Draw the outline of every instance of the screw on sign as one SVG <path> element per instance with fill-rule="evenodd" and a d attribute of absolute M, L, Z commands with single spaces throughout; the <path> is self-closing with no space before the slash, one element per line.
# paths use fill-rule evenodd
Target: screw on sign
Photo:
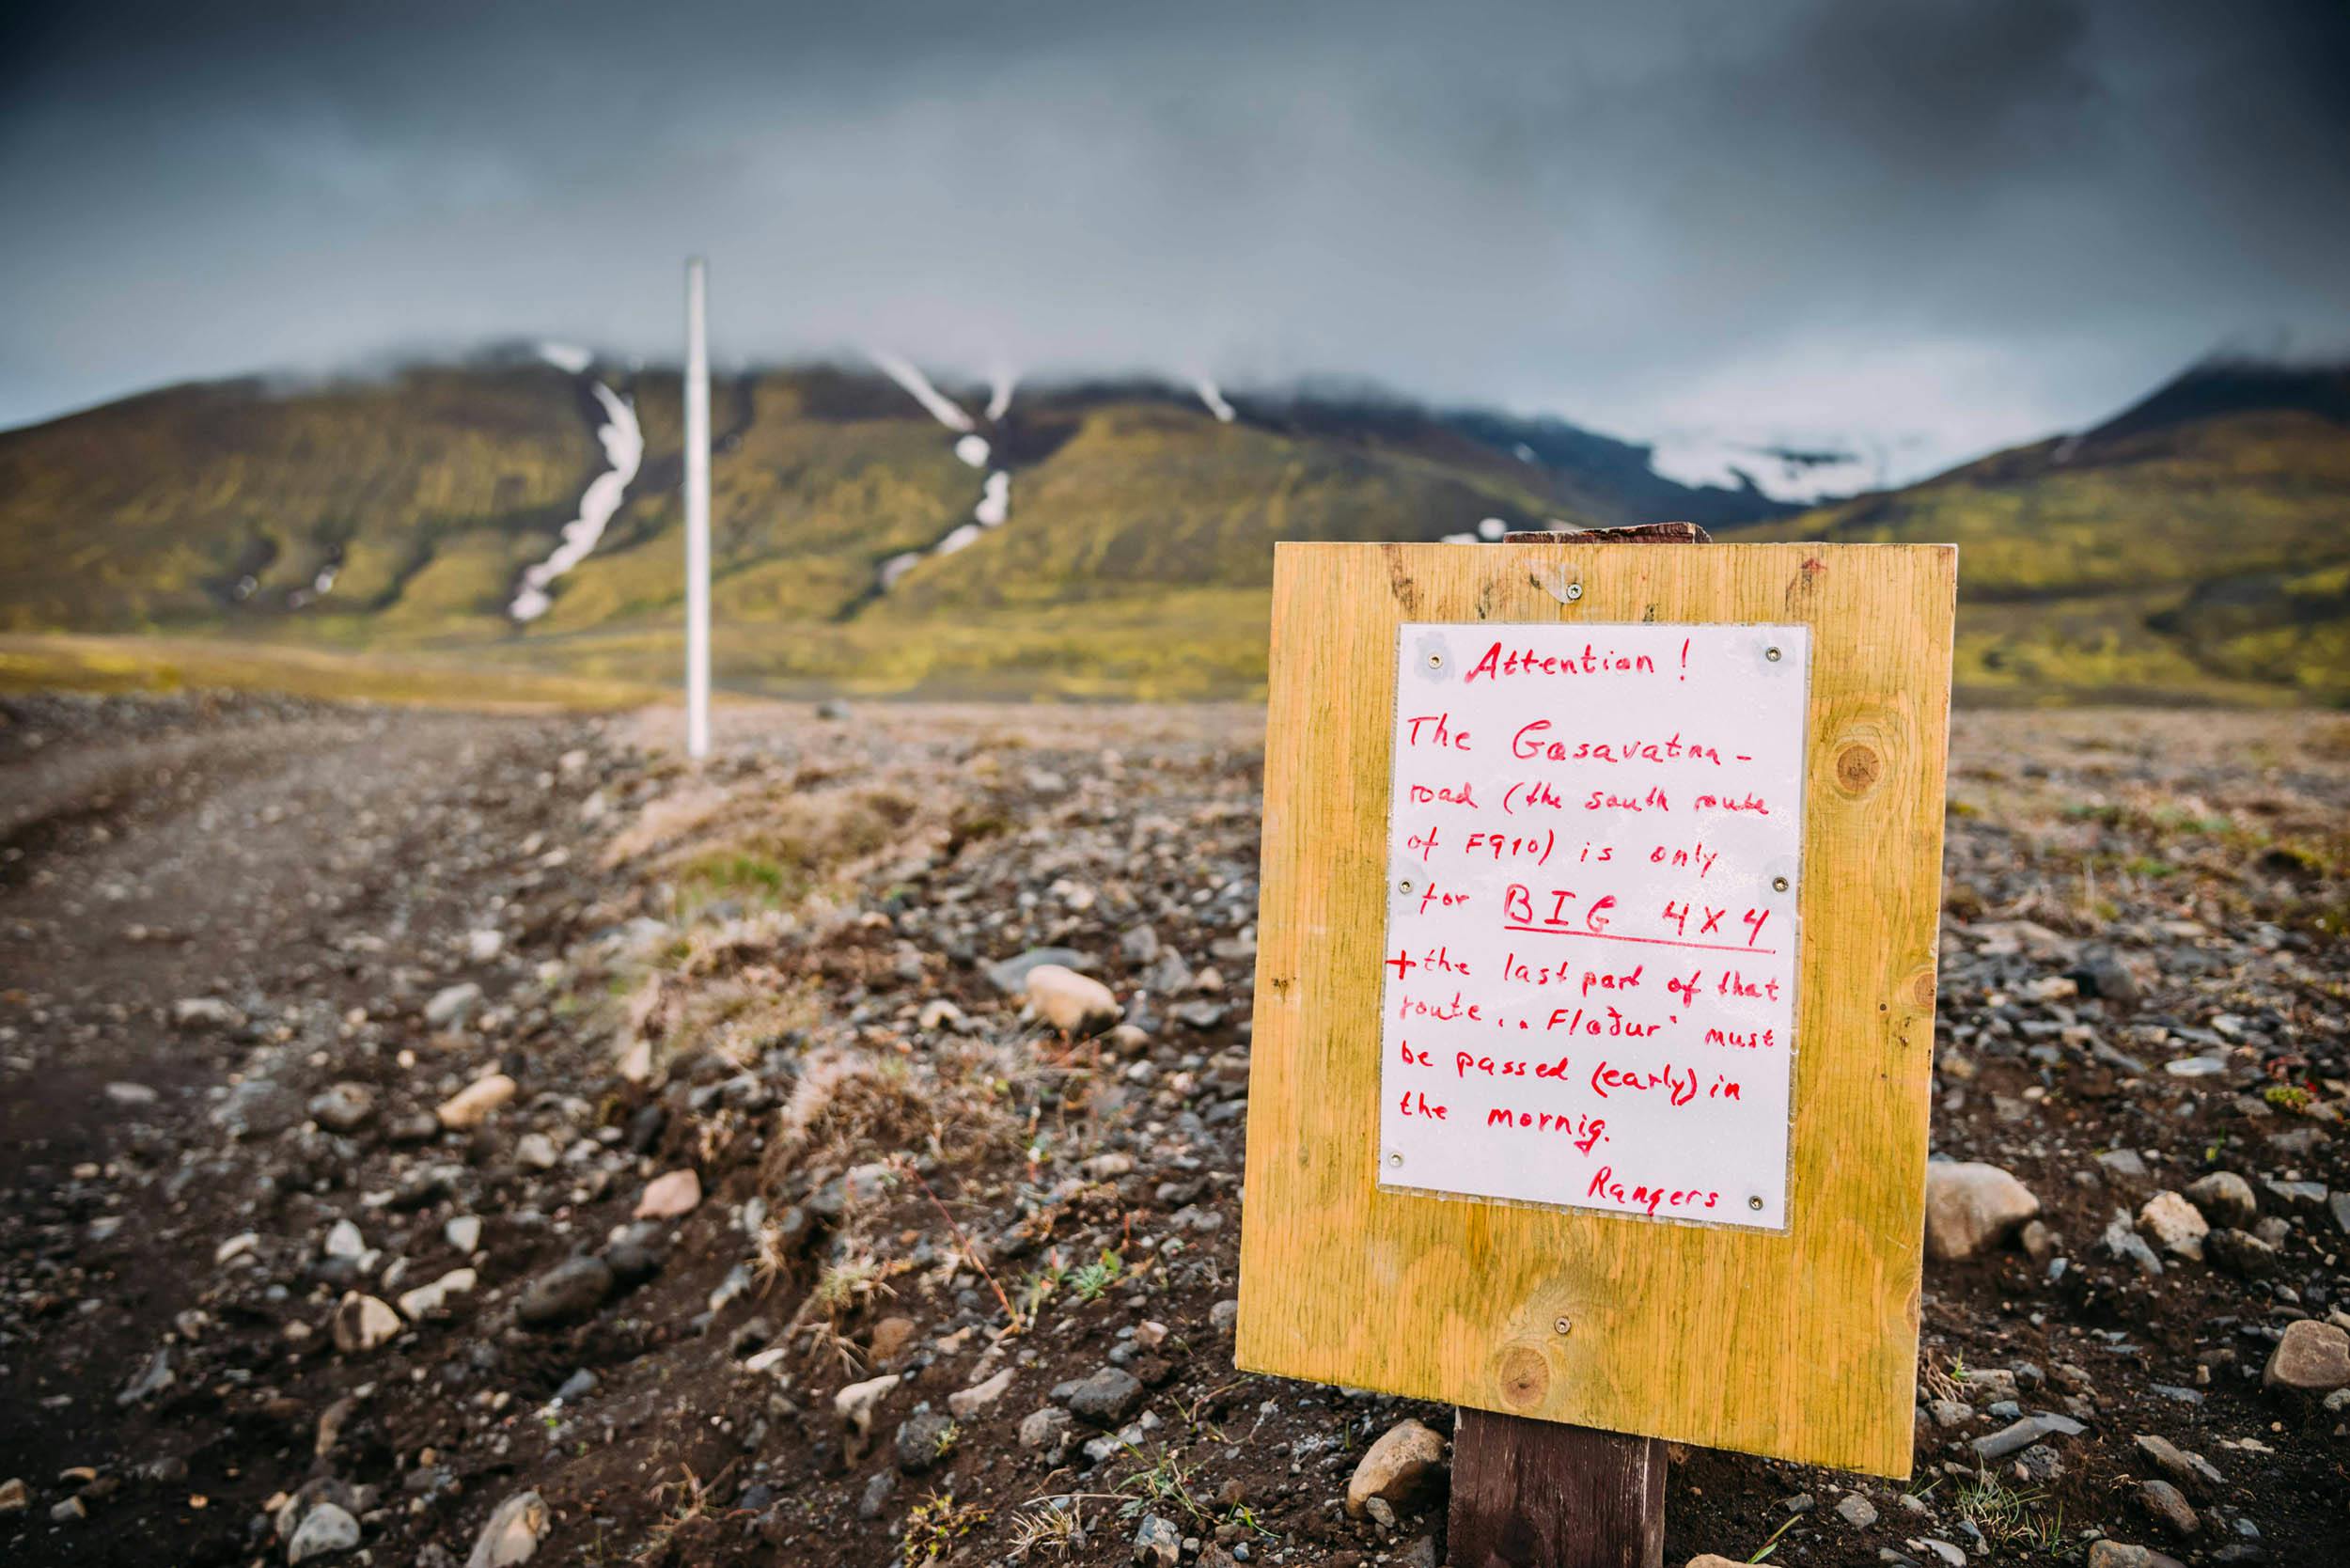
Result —
<path fill-rule="evenodd" d="M 1928 1087 L 1933 964 L 1956 553 L 1944 546 L 1714 545 L 1703 551 L 1625 551 L 1626 542 L 1709 542 L 1684 523 L 1584 534 L 1512 535 L 1501 546 L 1281 545 L 1277 557 L 1258 996 L 1236 1358 L 1243 1368 L 1456 1403 L 1449 1560 L 1568 1568 L 1662 1563 L 1667 1439 L 1904 1477 L 1910 1468 Z M 1841 759 L 1858 748 L 1871 760 L 1862 786 Z"/>

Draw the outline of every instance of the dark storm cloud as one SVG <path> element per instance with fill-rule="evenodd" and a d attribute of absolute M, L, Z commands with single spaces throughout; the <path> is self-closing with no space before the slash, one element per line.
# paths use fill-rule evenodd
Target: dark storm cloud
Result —
<path fill-rule="evenodd" d="M 0 420 L 23 418 L 173 376 L 333 363 L 384 348 L 549 335 L 650 355 L 674 352 L 678 259 L 710 252 L 720 347 L 739 359 L 887 344 L 947 368 L 1149 368 L 1246 381 L 1339 370 L 1432 395 L 1497 400 L 1624 431 L 1849 431 L 1900 449 L 1903 468 L 2099 416 L 2217 343 L 2337 349 L 2350 331 L 2350 30 L 2339 7 L 1988 3 L 1520 7 L 1335 4 L 1117 8 L 1039 0 L 1005 6 L 138 6 L 15 15 L 0 43 L 0 179 L 13 230 L 0 256 Z"/>

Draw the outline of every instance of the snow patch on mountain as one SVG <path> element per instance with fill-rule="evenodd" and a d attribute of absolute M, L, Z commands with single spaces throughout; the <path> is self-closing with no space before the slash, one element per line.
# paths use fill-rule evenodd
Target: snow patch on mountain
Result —
<path fill-rule="evenodd" d="M 546 588 L 589 555 L 625 498 L 626 487 L 635 479 L 643 459 L 644 438 L 634 406 L 598 381 L 590 388 L 607 416 L 597 433 L 610 469 L 593 479 L 580 501 L 578 516 L 561 528 L 561 542 L 547 559 L 527 569 L 508 612 L 513 620 L 525 623 L 543 616 L 553 605 Z"/>
<path fill-rule="evenodd" d="M 975 431 L 975 423 L 966 411 L 944 396 L 918 368 L 899 354 L 887 351 L 869 350 L 869 356 L 879 368 L 911 396 L 940 423 L 950 430 L 967 434 Z"/>
<path fill-rule="evenodd" d="M 1220 423 L 1233 423 L 1237 416 L 1235 408 L 1225 399 L 1217 385 L 1211 380 L 1203 376 L 1195 379 L 1195 389 L 1202 402 Z"/>
<path fill-rule="evenodd" d="M 1863 450 L 1849 441 L 1781 436 L 1741 437 L 1704 431 L 1671 432 L 1651 442 L 1651 469 L 1660 477 L 1686 485 L 1741 490 L 1750 486 L 1773 501 L 1809 506 L 1886 486 L 1887 462 L 1884 453 Z"/>
<path fill-rule="evenodd" d="M 537 351 L 540 358 L 549 364 L 574 375 L 584 372 L 593 362 L 592 353 L 584 347 L 554 341 L 539 343 Z"/>

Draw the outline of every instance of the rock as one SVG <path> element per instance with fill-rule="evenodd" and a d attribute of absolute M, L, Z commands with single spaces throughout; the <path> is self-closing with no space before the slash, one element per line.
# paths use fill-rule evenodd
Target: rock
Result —
<path fill-rule="evenodd" d="M 321 1254 L 326 1257 L 356 1260 L 365 1256 L 367 1249 L 363 1234 L 353 1221 L 344 1218 L 337 1221 L 330 1229 L 321 1246 Z"/>
<path fill-rule="evenodd" d="M 1950 1261 L 1971 1258 L 1998 1244 L 2039 1211 L 2039 1200 L 2009 1172 L 1989 1164 L 1936 1161 L 1928 1164 L 1925 1225 L 1927 1251 L 1936 1260 Z"/>
<path fill-rule="evenodd" d="M 176 1379 L 170 1361 L 168 1347 L 159 1347 L 145 1365 L 142 1371 L 117 1397 L 118 1405 L 127 1406 L 137 1403 L 172 1386 Z"/>
<path fill-rule="evenodd" d="M 469 1294 L 476 1289 L 478 1282 L 476 1271 L 468 1266 L 448 1271 L 431 1283 L 410 1290 L 398 1297 L 399 1309 L 412 1322 L 419 1321 L 446 1307 L 451 1296 Z"/>
<path fill-rule="evenodd" d="M 2085 1568 L 2186 1568 L 2179 1560 L 2147 1547 L 2121 1543 L 2107 1539 L 2094 1542 L 2090 1545 Z"/>
<path fill-rule="evenodd" d="M 435 1114 L 441 1125 L 447 1130 L 464 1130 L 478 1126 L 497 1109 L 512 1100 L 518 1090 L 516 1082 L 505 1074 L 494 1072 L 477 1080 L 437 1107 Z"/>
<path fill-rule="evenodd" d="M 895 1470 L 885 1469 L 877 1472 L 866 1482 L 857 1506 L 857 1512 L 860 1518 L 871 1520 L 880 1518 L 897 1484 L 898 1475 Z"/>
<path fill-rule="evenodd" d="M 2082 1423 L 2071 1418 L 2044 1411 L 2015 1420 L 1999 1431 L 1972 1439 L 1971 1446 L 1980 1457 L 1987 1461 L 1999 1459 L 2026 1449 L 2050 1435 L 2078 1436 L 2085 1429 Z"/>
<path fill-rule="evenodd" d="M 374 1116 L 377 1106 L 374 1091 L 364 1084 L 346 1081 L 335 1084 L 310 1101 L 306 1109 L 311 1119 L 331 1131 L 348 1134 L 366 1124 Z"/>
<path fill-rule="evenodd" d="M 1065 1403 L 1073 1415 L 1104 1427 L 1113 1427 L 1134 1413 L 1144 1398 L 1144 1386 L 1131 1374 L 1117 1367 L 1105 1367 L 1071 1388 Z"/>
<path fill-rule="evenodd" d="M 2084 951 L 2078 964 L 2068 976 L 2076 982 L 2082 996 L 2100 998 L 2128 1007 L 2140 999 L 2141 991 L 2133 974 L 2109 949 L 2093 948 Z"/>
<path fill-rule="evenodd" d="M 509 1496 L 494 1511 L 477 1537 L 465 1568 L 509 1568 L 529 1561 L 550 1529 L 550 1513 L 535 1489 Z"/>
<path fill-rule="evenodd" d="M 2206 1174 L 2186 1188 L 2186 1196 L 2198 1208 L 2212 1228 L 2248 1228 L 2257 1215 L 2257 1198 L 2249 1183 L 2234 1172 L 2222 1170 Z"/>
<path fill-rule="evenodd" d="M 937 1464 L 952 1442 L 955 1427 L 950 1418 L 926 1409 L 918 1409 L 899 1426 L 893 1444 L 897 1466 L 901 1472 L 910 1475 L 923 1474 Z"/>
<path fill-rule="evenodd" d="M 2222 1475 L 2201 1455 L 2182 1450 L 2163 1437 L 2154 1435 L 2138 1435 L 2134 1441 L 2138 1450 L 2154 1462 L 2173 1482 L 2189 1488 L 2224 1486 Z"/>
<path fill-rule="evenodd" d="M 1865 1529 L 1874 1525 L 1878 1519 L 1878 1511 L 1869 1499 L 1856 1492 L 1846 1496 L 1837 1503 L 1836 1512 L 1856 1529 Z"/>
<path fill-rule="evenodd" d="M 1347 1514 L 1360 1518 L 1370 1499 L 1378 1497 L 1393 1507 L 1404 1506 L 1429 1488 L 1443 1470 L 1444 1437 L 1418 1419 L 1406 1419 L 1389 1429 L 1366 1450 L 1349 1480 L 1345 1502 Z"/>
<path fill-rule="evenodd" d="M 2137 1229 L 2149 1242 L 2172 1255 L 2201 1261 L 2203 1255 L 2203 1241 L 2210 1228 L 2202 1214 L 2186 1198 L 2172 1190 L 2158 1192 L 2142 1206 L 2137 1217 Z"/>
<path fill-rule="evenodd" d="M 1038 966 L 1049 964 L 1079 971 L 1092 965 L 1087 955 L 1067 948 L 1042 948 L 1028 949 L 1018 956 L 988 965 L 989 980 L 1005 996 L 1024 995 L 1028 975 Z"/>
<path fill-rule="evenodd" d="M 1211 1309 L 1210 1319 L 1211 1327 L 1219 1334 L 1229 1334 L 1233 1332 L 1236 1326 L 1240 1305 L 1236 1299 L 1227 1298 L 1215 1303 Z"/>
<path fill-rule="evenodd" d="M 657 1177 L 646 1186 L 633 1214 L 635 1219 L 674 1218 L 692 1212 L 701 1201 L 702 1190 L 698 1173 L 690 1168 L 670 1171 Z"/>
<path fill-rule="evenodd" d="M 2183 1539 L 2197 1534 L 2201 1525 L 2200 1517 L 2174 1485 L 2165 1481 L 2149 1480 L 2139 1482 L 2139 1498 L 2151 1514 L 2166 1528 Z"/>
<path fill-rule="evenodd" d="M 1745 1568 L 1745 1565 L 1733 1560 L 1715 1554 L 1707 1553 L 1689 1559 L 1684 1568 Z"/>
<path fill-rule="evenodd" d="M 516 1142 L 513 1156 L 514 1164 L 522 1168 L 540 1171 L 552 1169 L 560 1162 L 561 1154 L 553 1138 L 543 1132 L 531 1131 L 523 1135 Z"/>
<path fill-rule="evenodd" d="M 332 1502 L 320 1502 L 304 1516 L 289 1545 L 287 1561 L 293 1563 L 353 1548 L 361 1540 L 358 1521 L 345 1509 Z"/>
<path fill-rule="evenodd" d="M 575 1321 L 591 1315 L 616 1287 L 613 1269 L 600 1258 L 575 1255 L 540 1275 L 525 1288 L 517 1301 L 516 1311 L 520 1322 L 534 1326 L 549 1326 Z"/>
<path fill-rule="evenodd" d="M 331 1334 L 337 1350 L 347 1355 L 366 1353 L 395 1338 L 402 1329 L 402 1320 L 388 1304 L 377 1298 L 354 1291 L 346 1293 L 337 1305 L 331 1319 Z"/>
<path fill-rule="evenodd" d="M 1022 1449 L 1057 1451 L 1066 1443 L 1073 1423 L 1067 1411 L 1047 1405 L 1033 1412 L 1022 1420 L 1017 1435 Z"/>
<path fill-rule="evenodd" d="M 181 1028 L 212 1027 L 233 1028 L 243 1021 L 242 1014 L 225 1001 L 212 997 L 179 998 L 172 1007 L 173 1024 Z"/>
<path fill-rule="evenodd" d="M 880 1400 L 898 1387 L 902 1380 L 899 1374 L 885 1375 L 844 1387 L 834 1397 L 834 1413 L 843 1425 L 847 1440 L 844 1446 L 852 1464 L 861 1459 L 870 1440 L 873 1418 Z"/>
<path fill-rule="evenodd" d="M 2333 1325 L 2311 1320 L 2299 1320 L 2289 1324 L 2268 1360 L 2263 1373 L 2263 1388 L 2271 1390 L 2288 1390 L 2322 1395 L 2350 1384 L 2350 1335 Z"/>
<path fill-rule="evenodd" d="M 1133 1543 L 1133 1560 L 1146 1568 L 1177 1568 L 1181 1561 L 1183 1540 L 1181 1531 L 1174 1524 L 1154 1514 L 1146 1513 L 1141 1518 Z"/>
<path fill-rule="evenodd" d="M 28 1486 L 22 1478 L 12 1478 L 4 1483 L 0 1483 L 0 1516 L 24 1512 L 29 1508 L 31 1499 Z"/>
<path fill-rule="evenodd" d="M 1037 965 L 1026 974 L 1024 984 L 1025 998 L 1042 1020 L 1070 1036 L 1082 1038 L 1100 1032 L 1118 1023 L 1121 1011 L 1113 993 L 1101 982 L 1061 965 L 1048 964 Z"/>
<path fill-rule="evenodd" d="M 504 933 L 494 929 L 478 929 L 467 933 L 466 947 L 469 959 L 476 964 L 487 964 L 495 960 L 503 950 L 505 943 Z"/>
<path fill-rule="evenodd" d="M 1146 924 L 1131 928 L 1122 934 L 1120 945 L 1121 952 L 1130 962 L 1139 966 L 1147 966 L 1156 960 L 1161 950 L 1161 943 L 1154 929 Z"/>
<path fill-rule="evenodd" d="M 2162 1276 L 2164 1268 L 2160 1259 L 2136 1230 L 2131 1217 L 2126 1211 L 2117 1211 L 2102 1235 L 2101 1243 L 2118 1260 L 2131 1262 L 2147 1278 Z"/>
<path fill-rule="evenodd" d="M 2227 1229 L 2215 1231 L 2205 1238 L 2205 1256 L 2216 1266 L 2246 1279 L 2262 1278 L 2273 1272 L 2279 1261 L 2279 1248 L 2273 1244 L 2248 1231 Z"/>
<path fill-rule="evenodd" d="M 443 1228 L 444 1237 L 452 1247 L 461 1252 L 470 1254 L 479 1247 L 483 1222 L 477 1215 L 457 1215 L 447 1219 Z"/>
<path fill-rule="evenodd" d="M 891 1315 L 882 1319 L 874 1325 L 869 1339 L 870 1360 L 876 1365 L 894 1359 L 913 1339 L 918 1326 L 909 1318 L 900 1315 Z"/>
<path fill-rule="evenodd" d="M 949 1411 L 957 1421 L 967 1420 L 995 1403 L 1009 1388 L 1014 1377 L 1014 1369 L 1008 1367 L 982 1382 L 949 1395 L 948 1401 Z"/>
<path fill-rule="evenodd" d="M 446 987 L 436 993 L 426 1004 L 423 1015 L 428 1026 L 436 1028 L 446 1028 L 462 1021 L 482 998 L 482 989 L 478 983 L 467 981 Z"/>

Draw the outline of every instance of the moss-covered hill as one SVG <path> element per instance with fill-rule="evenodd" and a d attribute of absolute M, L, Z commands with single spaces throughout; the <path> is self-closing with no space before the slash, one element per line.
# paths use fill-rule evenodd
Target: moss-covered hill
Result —
<path fill-rule="evenodd" d="M 1978 693 L 2024 701 L 2097 694 L 2283 697 L 2337 704 L 2350 699 L 2350 367 L 2312 371 L 2223 364 L 2195 368 L 2096 431 L 2005 451 L 1903 491 L 1860 498 L 1759 527 L 1750 537 L 1861 541 L 1955 541 L 1961 545 L 1958 680 Z"/>
<path fill-rule="evenodd" d="M 713 518 L 720 680 L 739 689 L 1183 697 L 1247 693 L 1262 681 L 1272 542 L 1285 539 L 1438 539 L 1497 518 L 1512 525 L 1692 518 L 1731 536 L 1957 540 L 1963 546 L 1962 681 L 2013 696 L 2350 697 L 2350 422 L 2342 374 L 2198 371 L 2092 436 L 2009 451 L 1922 485 L 1794 517 L 1755 493 L 1686 489 L 1653 475 L 1643 448 L 1570 427 L 1350 397 L 1250 401 L 1222 423 L 1194 397 L 1152 383 L 1022 389 L 1002 420 L 979 423 L 1010 483 L 1010 519 L 944 554 L 935 547 L 974 517 L 984 472 L 957 459 L 953 435 L 882 376 L 817 367 L 728 377 L 714 388 Z M 565 371 L 509 353 L 345 384 L 181 385 L 0 436 L 0 634 L 96 633 L 272 645 L 596 678 L 667 682 L 678 662 L 681 578 L 678 385 L 674 372 Z M 549 556 L 604 458 L 597 380 L 631 400 L 645 438 L 640 471 L 592 554 L 554 585 L 549 613 L 524 625 L 507 614 L 522 572 Z M 890 590 L 878 591 L 885 563 L 908 557 Z M 948 387 L 977 416 L 985 393 Z"/>

